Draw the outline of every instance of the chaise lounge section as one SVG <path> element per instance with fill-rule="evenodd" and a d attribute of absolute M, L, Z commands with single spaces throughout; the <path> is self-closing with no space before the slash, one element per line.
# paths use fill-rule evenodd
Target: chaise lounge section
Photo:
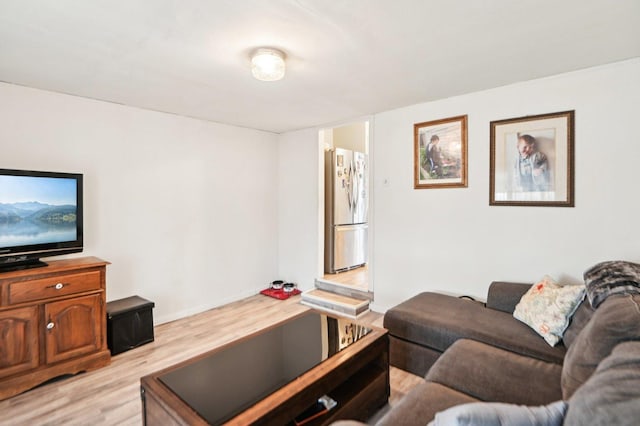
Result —
<path fill-rule="evenodd" d="M 436 360 L 456 341 L 463 338 L 475 340 L 522 355 L 561 365 L 566 353 L 566 347 L 560 344 L 552 348 L 532 329 L 513 317 L 514 310 L 521 298 L 530 288 L 531 284 L 500 282 L 492 282 L 489 288 L 486 305 L 478 302 L 437 293 L 427 292 L 419 294 L 391 309 L 384 315 L 384 327 L 389 330 L 390 340 L 390 364 L 423 377 Z"/>

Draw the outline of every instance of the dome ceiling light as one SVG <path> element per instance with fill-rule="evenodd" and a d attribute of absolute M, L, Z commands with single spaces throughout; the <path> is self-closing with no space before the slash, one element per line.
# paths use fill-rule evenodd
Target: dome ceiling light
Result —
<path fill-rule="evenodd" d="M 255 78 L 262 81 L 276 81 L 282 79 L 285 73 L 285 53 L 279 50 L 271 48 L 259 48 L 253 52 L 251 57 L 252 73 Z"/>

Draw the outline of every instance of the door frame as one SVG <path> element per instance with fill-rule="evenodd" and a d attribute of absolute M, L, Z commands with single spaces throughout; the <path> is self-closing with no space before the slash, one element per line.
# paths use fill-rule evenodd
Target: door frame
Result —
<path fill-rule="evenodd" d="M 358 119 L 351 120 L 321 127 L 318 127 L 318 219 L 317 233 L 319 245 L 318 249 L 317 272 L 319 277 L 324 277 L 325 235 L 325 150 L 327 147 L 327 132 L 332 131 L 338 128 L 361 123 L 365 123 L 365 141 L 366 153 L 368 156 L 368 180 L 369 184 L 368 199 L 368 255 L 368 291 L 374 294 L 374 272 L 373 265 L 375 264 L 374 253 L 375 235 L 374 228 L 375 215 L 374 204 L 373 178 L 374 174 L 374 143 L 373 138 L 374 116 L 366 116 Z M 331 147 L 333 147 L 331 140 Z"/>

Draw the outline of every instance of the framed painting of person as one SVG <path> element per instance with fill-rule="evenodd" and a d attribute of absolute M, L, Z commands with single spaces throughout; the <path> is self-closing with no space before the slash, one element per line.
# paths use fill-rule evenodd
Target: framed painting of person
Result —
<path fill-rule="evenodd" d="M 448 118 L 414 124 L 414 189 L 467 187 L 467 115 Z"/>
<path fill-rule="evenodd" d="M 490 122 L 490 205 L 574 207 L 574 110 L 555 113 L 529 116 Z"/>

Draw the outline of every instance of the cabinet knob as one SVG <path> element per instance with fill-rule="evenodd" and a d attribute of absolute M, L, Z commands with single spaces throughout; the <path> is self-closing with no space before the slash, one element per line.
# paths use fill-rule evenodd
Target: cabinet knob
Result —
<path fill-rule="evenodd" d="M 55 289 L 58 290 L 62 289 L 64 286 L 64 284 L 62 283 L 58 283 L 55 285 Z"/>
<path fill-rule="evenodd" d="M 50 330 L 54 328 L 55 324 L 53 322 L 49 322 L 46 327 L 47 327 L 48 330 Z"/>

